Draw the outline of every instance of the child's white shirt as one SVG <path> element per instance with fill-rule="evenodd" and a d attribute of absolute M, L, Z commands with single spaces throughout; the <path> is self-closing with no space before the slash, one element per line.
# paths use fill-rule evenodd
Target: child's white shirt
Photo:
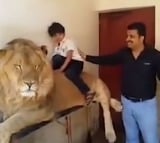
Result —
<path fill-rule="evenodd" d="M 67 52 L 71 50 L 73 51 L 73 54 L 72 59 L 75 60 L 79 61 L 83 61 L 83 60 L 78 51 L 78 49 L 74 42 L 72 42 L 74 41 L 68 38 L 64 37 L 65 38 L 61 41 L 59 46 L 55 47 L 53 55 L 59 54 L 60 55 L 66 57 L 67 56 Z"/>

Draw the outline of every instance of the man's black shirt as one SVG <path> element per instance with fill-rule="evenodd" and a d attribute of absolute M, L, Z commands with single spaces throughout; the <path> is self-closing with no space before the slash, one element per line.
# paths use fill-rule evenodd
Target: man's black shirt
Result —
<path fill-rule="evenodd" d="M 128 97 L 138 98 L 144 98 L 149 99 L 155 96 L 156 88 L 156 74 L 160 80 L 160 53 L 157 49 L 145 47 L 144 49 L 138 57 L 139 58 L 135 59 L 130 48 L 125 48 L 116 53 L 111 55 L 97 56 L 91 56 L 87 55 L 86 57 L 86 61 L 93 62 L 91 63 L 102 65 L 117 65 L 122 64 L 123 68 L 122 83 L 122 94 Z"/>

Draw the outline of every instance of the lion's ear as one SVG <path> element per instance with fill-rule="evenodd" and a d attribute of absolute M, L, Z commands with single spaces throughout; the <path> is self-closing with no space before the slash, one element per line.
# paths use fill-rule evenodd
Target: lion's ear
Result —
<path fill-rule="evenodd" d="M 6 58 L 5 58 L 7 54 L 7 50 L 5 49 L 0 49 L 0 68 L 1 70 L 6 61 Z"/>
<path fill-rule="evenodd" d="M 8 61 L 9 57 L 13 54 L 13 50 L 12 49 L 4 48 L 5 49 L 0 49 L 0 70 L 2 68 L 4 64 Z"/>
<path fill-rule="evenodd" d="M 40 48 L 45 55 L 49 54 L 48 53 L 47 46 L 45 45 L 41 45 Z"/>
<path fill-rule="evenodd" d="M 5 56 L 7 52 L 7 50 L 5 49 L 0 49 L 0 61 L 4 56 L 5 58 Z"/>

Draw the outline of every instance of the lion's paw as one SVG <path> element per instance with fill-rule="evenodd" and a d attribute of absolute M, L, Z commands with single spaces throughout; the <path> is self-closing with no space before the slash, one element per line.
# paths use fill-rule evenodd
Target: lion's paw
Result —
<path fill-rule="evenodd" d="M 108 140 L 109 143 L 114 143 L 116 140 L 116 136 L 114 132 L 107 132 L 105 135 L 107 140 Z"/>
<path fill-rule="evenodd" d="M 3 128 L 2 129 L 0 125 L 0 143 L 10 143 L 10 134 L 4 131 Z"/>
<path fill-rule="evenodd" d="M 0 143 L 10 143 L 10 136 L 8 134 L 0 133 Z"/>
<path fill-rule="evenodd" d="M 113 107 L 116 112 L 121 112 L 122 110 L 122 106 L 121 102 L 113 98 L 112 97 L 110 102 L 111 102 L 112 109 Z"/>

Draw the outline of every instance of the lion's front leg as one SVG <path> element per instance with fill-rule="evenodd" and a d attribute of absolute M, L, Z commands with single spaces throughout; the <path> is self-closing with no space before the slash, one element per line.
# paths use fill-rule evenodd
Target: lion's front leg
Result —
<path fill-rule="evenodd" d="M 116 136 L 113 126 L 111 115 L 109 107 L 107 102 L 105 103 L 106 102 L 101 102 L 101 107 L 102 105 L 104 119 L 105 129 L 105 133 L 107 140 L 108 138 L 109 143 L 112 143 L 116 141 Z"/>
<path fill-rule="evenodd" d="M 102 107 L 103 111 L 104 121 L 105 129 L 105 133 L 106 139 L 110 142 L 108 143 L 112 143 L 116 141 L 116 136 L 113 126 L 110 110 L 110 92 L 109 90 L 101 80 L 99 80 L 101 79 L 97 80 L 96 89 L 97 96 L 96 101 L 99 102 Z"/>
<path fill-rule="evenodd" d="M 12 134 L 14 134 L 27 127 L 41 122 L 50 120 L 54 117 L 54 113 L 51 111 L 49 112 L 48 110 L 44 109 L 38 109 L 40 110 L 36 110 L 22 111 L 17 113 L 10 117 L 2 123 L 0 125 L 0 143 L 9 143 L 11 138 Z"/>
<path fill-rule="evenodd" d="M 10 143 L 10 133 L 9 132 L 5 132 L 4 129 L 3 125 L 1 125 L 2 123 L 0 125 L 0 143 Z"/>

